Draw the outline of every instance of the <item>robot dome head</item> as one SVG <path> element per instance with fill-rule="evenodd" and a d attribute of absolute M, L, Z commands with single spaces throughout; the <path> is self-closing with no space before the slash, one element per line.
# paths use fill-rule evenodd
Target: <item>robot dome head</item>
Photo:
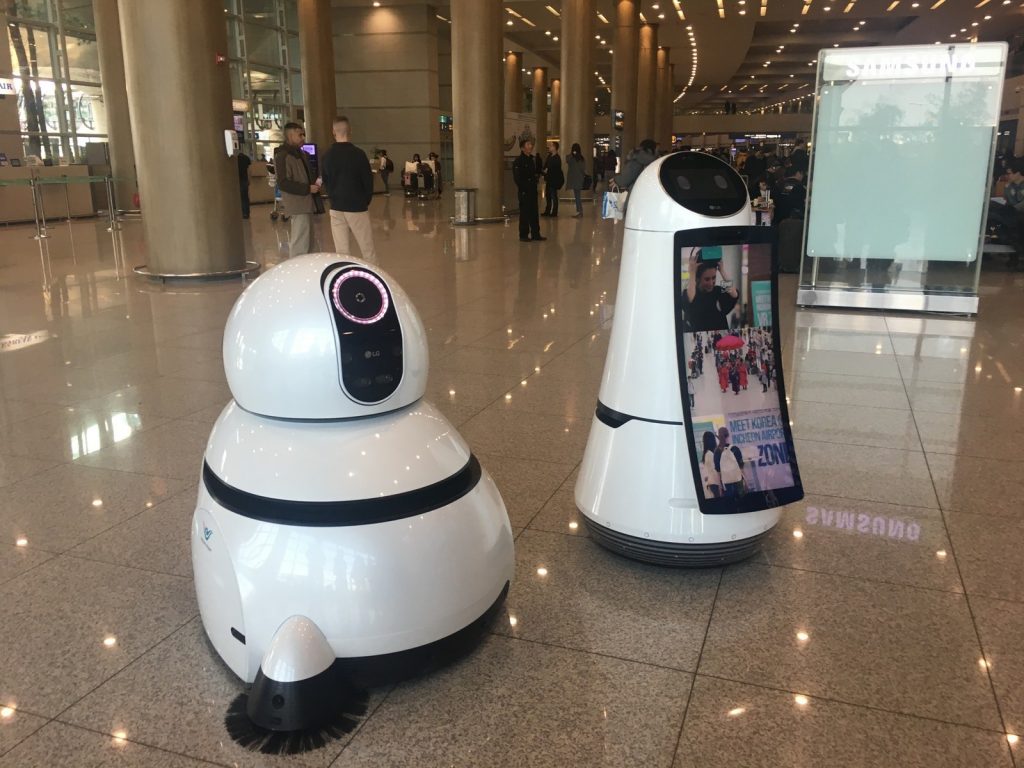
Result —
<path fill-rule="evenodd" d="M 422 322 L 405 292 L 383 271 L 345 255 L 322 253 L 293 258 L 261 275 L 240 295 L 227 321 L 223 345 L 223 357 L 229 387 L 236 402 L 247 411 L 269 417 L 308 420 L 354 418 L 396 410 L 418 400 L 424 395 L 428 366 L 428 350 Z"/>
<path fill-rule="evenodd" d="M 748 192 L 742 178 L 729 164 L 709 154 L 698 152 L 677 152 L 658 159 L 645 168 L 630 191 L 625 223 L 626 229 L 667 232 L 747 222 L 750 216 Z"/>

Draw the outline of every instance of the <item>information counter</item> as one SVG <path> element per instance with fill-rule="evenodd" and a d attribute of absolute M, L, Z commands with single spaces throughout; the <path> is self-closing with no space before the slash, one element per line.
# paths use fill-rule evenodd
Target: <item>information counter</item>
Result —
<path fill-rule="evenodd" d="M 18 167 L 6 166 L 0 167 L 0 223 L 32 222 L 35 218 L 30 180 L 34 178 L 47 183 L 40 184 L 42 203 L 47 218 L 66 218 L 69 211 L 72 218 L 96 215 L 89 184 L 84 181 L 90 176 L 88 166 L 84 165 L 64 166 L 24 166 Z M 71 181 L 66 184 L 59 183 L 62 177 L 66 177 Z"/>

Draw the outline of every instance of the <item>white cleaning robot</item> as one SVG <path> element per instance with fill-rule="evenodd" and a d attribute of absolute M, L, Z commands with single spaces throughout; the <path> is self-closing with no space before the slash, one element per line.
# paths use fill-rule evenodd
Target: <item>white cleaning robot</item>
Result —
<path fill-rule="evenodd" d="M 783 387 L 777 323 L 777 293 L 771 228 L 753 226 L 747 189 L 739 175 L 726 163 L 700 152 L 670 154 L 647 166 L 632 189 L 628 203 L 615 315 L 597 407 L 575 491 L 576 503 L 593 538 L 611 550 L 647 562 L 685 566 L 719 565 L 749 556 L 780 517 L 779 507 L 802 497 Z"/>
<path fill-rule="evenodd" d="M 192 529 L 192 556 L 196 591 L 204 628 L 215 650 L 236 675 L 253 686 L 228 727 L 236 738 L 264 751 L 302 749 L 304 745 L 273 738 L 275 734 L 330 732 L 344 686 L 374 685 L 419 671 L 467 649 L 502 603 L 514 569 L 512 532 L 499 491 L 455 429 L 435 407 L 423 400 L 428 368 L 427 342 L 421 320 L 404 291 L 380 269 L 337 254 L 313 254 L 287 261 L 255 280 L 238 299 L 227 322 L 222 355 L 233 398 L 215 424 L 207 446 Z M 247 737 L 236 732 L 240 715 L 254 727 Z"/>

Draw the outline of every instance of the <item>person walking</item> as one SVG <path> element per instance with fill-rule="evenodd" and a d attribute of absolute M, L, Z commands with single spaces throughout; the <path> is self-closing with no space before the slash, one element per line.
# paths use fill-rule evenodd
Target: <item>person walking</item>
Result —
<path fill-rule="evenodd" d="M 579 143 L 574 143 L 566 162 L 567 171 L 566 176 L 566 187 L 572 190 L 576 209 L 575 217 L 582 217 L 581 192 L 584 186 L 585 171 L 586 165 Z"/>
<path fill-rule="evenodd" d="M 612 180 L 617 190 L 629 190 L 633 185 L 645 167 L 656 159 L 657 143 L 652 139 L 644 139 L 638 148 L 629 153 L 622 169 Z"/>
<path fill-rule="evenodd" d="M 520 143 L 521 154 L 513 161 L 513 176 L 518 192 L 519 214 L 519 239 L 523 242 L 547 240 L 540 233 L 537 194 L 538 171 L 536 161 L 533 155 L 534 143 L 532 139 L 522 139 Z"/>
<path fill-rule="evenodd" d="M 237 155 L 242 214 L 243 219 L 250 219 L 249 176 L 248 172 L 251 164 L 251 160 L 245 153 L 240 150 Z"/>
<path fill-rule="evenodd" d="M 311 252 L 312 239 L 311 215 L 323 210 L 319 195 L 321 188 L 314 176 L 307 154 L 301 148 L 305 140 L 305 131 L 299 123 L 289 122 L 284 127 L 285 143 L 276 148 L 274 154 L 274 164 L 284 212 L 289 218 L 289 255 L 293 257 Z"/>
<path fill-rule="evenodd" d="M 333 123 L 334 143 L 325 154 L 322 161 L 322 176 L 325 189 L 331 201 L 330 219 L 335 251 L 350 256 L 350 232 L 356 238 L 363 260 L 375 263 L 376 257 L 368 208 L 373 192 L 372 172 L 366 153 L 350 142 L 350 123 L 347 117 L 337 117 Z"/>
<path fill-rule="evenodd" d="M 558 192 L 565 183 L 565 176 L 563 172 L 561 159 L 559 155 L 559 142 L 553 142 L 545 164 L 545 210 L 542 216 L 555 217 L 558 213 Z"/>
<path fill-rule="evenodd" d="M 380 150 L 379 168 L 379 172 L 384 188 L 384 192 L 385 196 L 390 196 L 389 183 L 389 178 L 394 169 L 393 163 L 387 155 L 387 150 Z"/>

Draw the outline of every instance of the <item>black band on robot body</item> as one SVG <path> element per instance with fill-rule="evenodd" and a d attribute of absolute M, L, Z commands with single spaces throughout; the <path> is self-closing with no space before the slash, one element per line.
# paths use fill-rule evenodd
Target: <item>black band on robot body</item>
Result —
<path fill-rule="evenodd" d="M 204 461 L 203 482 L 211 497 L 219 504 L 232 512 L 251 519 L 283 525 L 318 527 L 334 527 L 364 525 L 388 522 L 418 515 L 438 509 L 454 502 L 471 492 L 477 485 L 482 475 L 481 467 L 475 456 L 471 455 L 469 461 L 460 471 L 441 481 L 416 490 L 375 498 L 339 501 L 300 501 L 276 499 L 246 492 L 228 485 L 221 480 Z"/>
<path fill-rule="evenodd" d="M 614 429 L 619 427 L 632 420 L 642 421 L 652 423 L 677 426 L 681 426 L 683 422 L 666 421 L 633 416 L 611 409 L 600 401 L 598 401 L 595 413 L 596 418 L 604 424 Z"/>

